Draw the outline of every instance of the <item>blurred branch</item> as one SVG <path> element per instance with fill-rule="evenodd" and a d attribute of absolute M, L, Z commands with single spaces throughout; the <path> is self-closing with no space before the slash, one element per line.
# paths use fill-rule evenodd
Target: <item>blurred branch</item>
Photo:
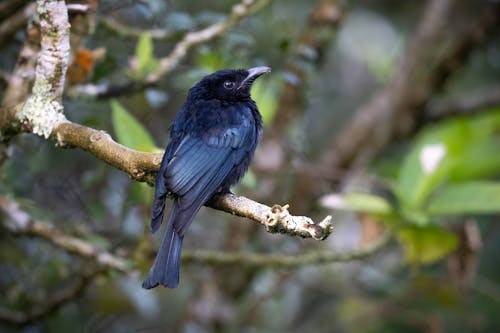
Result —
<path fill-rule="evenodd" d="M 336 0 L 318 0 L 309 14 L 306 26 L 300 35 L 296 44 L 287 60 L 286 75 L 286 81 L 279 99 L 278 108 L 275 119 L 272 136 L 282 138 L 291 121 L 298 118 L 300 114 L 304 111 L 304 94 L 307 90 L 303 88 L 307 85 L 308 76 L 312 70 L 317 69 L 323 63 L 324 55 L 334 36 L 337 28 L 342 20 L 344 14 L 340 3 Z"/>
<path fill-rule="evenodd" d="M 494 86 L 476 91 L 465 93 L 450 97 L 440 102 L 430 105 L 427 118 L 431 120 L 436 120 L 455 115 L 468 114 L 474 112 L 486 110 L 486 109 L 500 105 L 500 86 Z"/>
<path fill-rule="evenodd" d="M 52 293 L 38 304 L 32 305 L 30 309 L 25 311 L 14 310 L 0 307 L 0 321 L 4 321 L 11 324 L 24 325 L 51 314 L 64 304 L 73 300 L 79 296 L 85 289 L 89 283 L 93 281 L 94 277 L 102 273 L 103 272 L 102 268 L 81 271 L 69 280 L 72 281 L 67 285 Z"/>
<path fill-rule="evenodd" d="M 123 272 L 128 272 L 130 266 L 125 259 L 118 257 L 95 246 L 90 243 L 75 237 L 70 236 L 53 226 L 48 224 L 31 218 L 31 216 L 20 208 L 18 203 L 0 196 L 0 211 L 6 218 L 0 219 L 0 223 L 9 231 L 13 234 L 39 237 L 44 239 L 70 253 L 78 255 L 82 257 L 92 259 L 99 267 L 117 270 Z"/>
<path fill-rule="evenodd" d="M 149 83 L 157 81 L 166 74 L 173 70 L 186 55 L 188 50 L 192 47 L 198 44 L 204 43 L 220 36 L 238 24 L 243 19 L 247 16 L 264 7 L 271 1 L 269 0 L 242 0 L 241 2 L 233 6 L 227 19 L 221 22 L 216 23 L 198 31 L 187 33 L 175 46 L 169 55 L 161 59 L 159 67 L 155 72 L 151 74 L 145 79 Z"/>
<path fill-rule="evenodd" d="M 68 10 L 69 13 L 87 13 L 91 8 L 92 7 L 87 4 L 81 3 L 67 3 L 66 6 Z"/>
<path fill-rule="evenodd" d="M 192 262 L 201 262 L 214 265 L 236 265 L 256 267 L 289 268 L 294 268 L 309 265 L 327 264 L 337 262 L 348 262 L 364 258 L 374 254 L 386 245 L 390 239 L 390 233 L 386 232 L 379 240 L 374 243 L 359 249 L 341 253 L 337 253 L 330 251 L 320 251 L 312 252 L 302 255 L 284 255 L 262 254 L 240 253 L 231 253 L 216 251 L 185 251 L 182 256 L 183 262 L 189 263 Z"/>
<path fill-rule="evenodd" d="M 164 40 L 170 40 L 178 36 L 182 32 L 174 32 L 164 29 L 155 29 L 145 30 L 132 27 L 122 23 L 118 21 L 112 17 L 103 15 L 99 19 L 99 23 L 108 29 L 115 33 L 121 37 L 130 38 L 138 38 L 145 33 L 149 33 L 153 39 Z"/>
<path fill-rule="evenodd" d="M 13 12 L 22 6 L 30 0 L 2 0 L 0 3 L 0 19 L 12 15 L 12 11 Z"/>
<path fill-rule="evenodd" d="M 29 18 L 34 14 L 35 10 L 35 3 L 30 3 L 20 10 L 19 10 L 7 18 L 3 20 L 3 21 L 0 25 L 0 49 L 6 41 L 11 38 L 17 31 L 25 26 Z"/>
<path fill-rule="evenodd" d="M 10 74 L 5 71 L 1 69 L 0 70 L 0 80 L 1 80 L 7 83 L 8 82 L 10 78 Z"/>
<path fill-rule="evenodd" d="M 107 83 L 99 84 L 84 84 L 72 86 L 68 89 L 67 95 L 71 97 L 84 96 L 96 98 L 98 99 L 123 96 L 128 94 L 141 91 L 149 87 L 154 86 L 155 83 L 150 83 L 134 81 L 130 81 L 120 84 Z"/>
<path fill-rule="evenodd" d="M 35 76 L 35 68 L 37 56 L 40 49 L 40 31 L 38 26 L 33 25 L 28 27 L 26 33 L 26 38 L 20 51 L 14 70 L 10 75 L 1 105 L 5 110 L 0 115 L 0 126 L 5 127 L 11 122 L 5 119 L 7 111 L 25 100 Z"/>
<path fill-rule="evenodd" d="M 132 265 L 125 259 L 105 251 L 84 240 L 68 235 L 56 227 L 44 222 L 33 219 L 29 214 L 22 210 L 17 202 L 0 196 L 0 213 L 3 217 L 0 222 L 8 231 L 15 235 L 39 237 L 68 252 L 93 261 L 98 268 L 105 269 L 110 269 L 125 273 L 131 273 Z M 237 264 L 251 266 L 295 267 L 299 266 L 337 262 L 344 262 L 359 259 L 371 255 L 385 245 L 391 239 L 388 232 L 375 243 L 360 249 L 344 253 L 333 253 L 329 251 L 312 252 L 304 255 L 292 256 L 242 253 L 231 253 L 215 251 L 186 251 L 182 259 L 187 262 L 199 262 L 222 265 L 233 265 Z M 265 218 L 275 222 L 287 214 L 284 208 L 269 207 L 255 203 L 248 199 L 231 195 L 227 195 L 233 200 L 242 202 L 249 201 L 241 205 L 244 207 L 248 205 L 260 205 L 262 212 L 248 211 L 256 220 L 262 214 L 271 214 Z M 224 196 L 216 199 L 223 205 L 229 202 Z M 312 237 L 308 234 L 301 235 L 300 230 L 296 230 L 297 235 L 305 237 Z M 265 225 L 271 229 L 277 225 Z M 314 229 L 314 225 L 309 226 Z"/>
<path fill-rule="evenodd" d="M 0 168 L 8 157 L 8 141 L 10 137 L 22 131 L 20 127 L 20 122 L 16 115 L 21 108 L 23 102 L 28 94 L 35 75 L 35 70 L 36 59 L 40 46 L 40 34 L 39 27 L 34 25 L 27 26 L 26 33 L 26 37 L 20 50 L 14 70 L 8 77 L 7 84 L 0 106 Z M 10 1 L 4 2 L 1 5 L 12 4 L 16 1 Z"/>
<path fill-rule="evenodd" d="M 500 305 L 500 286 L 498 281 L 494 281 L 482 275 L 477 275 L 475 279 L 474 283 L 472 287 L 475 291 L 479 293 L 485 297 L 490 299 L 496 303 Z"/>
<path fill-rule="evenodd" d="M 500 2 L 483 2 L 455 0 L 431 0 L 427 4 L 416 32 L 411 41 L 394 76 L 384 89 L 358 110 L 337 138 L 330 152 L 325 155 L 321 163 L 333 168 L 367 165 L 394 137 L 407 136 L 414 128 L 417 115 L 433 93 L 443 85 L 449 75 L 458 69 L 463 64 L 464 60 L 474 47 L 492 35 L 488 33 L 496 25 L 500 17 Z"/>
<path fill-rule="evenodd" d="M 288 176 L 288 179 L 281 179 L 280 184 L 290 182 L 294 187 L 288 199 L 299 213 L 310 211 L 310 201 L 303 200 L 305 192 L 313 188 L 317 189 L 321 187 L 317 182 L 312 182 L 310 177 L 300 177 L 296 167 L 287 173 L 282 172 L 282 167 L 292 160 L 298 160 L 293 148 L 289 144 L 288 130 L 295 120 L 300 119 L 302 114 L 306 109 L 305 96 L 310 79 L 314 73 L 319 71 L 324 61 L 326 53 L 345 14 L 340 0 L 320 0 L 315 3 L 308 16 L 307 23 L 300 35 L 287 59 L 286 74 L 286 79 L 279 98 L 278 107 L 273 124 L 273 130 L 266 134 L 266 138 L 261 145 L 262 150 L 278 148 L 273 150 L 283 153 L 277 154 L 278 163 L 273 164 L 274 172 L 273 179 L 280 173 L 282 178 Z M 273 195 L 279 195 L 279 186 L 275 186 Z M 314 175 L 320 174 L 316 168 Z"/>

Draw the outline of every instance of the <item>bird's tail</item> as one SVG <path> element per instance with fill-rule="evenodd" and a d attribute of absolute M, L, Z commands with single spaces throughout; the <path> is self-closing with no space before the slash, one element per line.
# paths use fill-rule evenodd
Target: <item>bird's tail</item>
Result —
<path fill-rule="evenodd" d="M 174 288 L 178 286 L 179 282 L 180 260 L 181 251 L 184 235 L 179 234 L 174 228 L 174 225 L 178 225 L 176 221 L 187 221 L 186 219 L 192 220 L 197 212 L 185 211 L 179 208 L 179 202 L 175 200 L 172 208 L 166 230 L 159 249 L 153 264 L 146 278 L 143 282 L 142 287 L 146 289 L 154 288 L 160 284 L 169 288 Z"/>

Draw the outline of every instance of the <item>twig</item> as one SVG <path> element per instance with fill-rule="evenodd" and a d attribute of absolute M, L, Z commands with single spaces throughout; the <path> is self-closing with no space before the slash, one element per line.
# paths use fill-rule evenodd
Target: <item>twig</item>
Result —
<path fill-rule="evenodd" d="M 20 208 L 17 202 L 1 197 L 0 198 L 0 210 L 6 218 L 0 219 L 0 223 L 12 233 L 20 235 L 34 236 L 42 238 L 70 253 L 76 254 L 82 257 L 93 259 L 98 266 L 108 269 L 113 269 L 124 273 L 129 272 L 131 265 L 124 259 L 103 250 L 87 242 L 75 237 L 67 235 L 57 228 L 46 223 L 33 219 L 25 212 Z"/>
<path fill-rule="evenodd" d="M 474 283 L 472 287 L 474 290 L 483 296 L 493 301 L 498 304 L 500 304 L 500 286 L 498 282 L 482 275 L 477 275 L 475 279 Z"/>
<path fill-rule="evenodd" d="M 488 87 L 481 90 L 466 93 L 455 96 L 452 96 L 440 102 L 430 105 L 427 118 L 431 120 L 436 120 L 455 115 L 466 114 L 487 109 L 488 108 L 500 105 L 500 86 L 494 86 L 492 87 Z"/>
<path fill-rule="evenodd" d="M 330 251 L 322 251 L 312 252 L 302 255 L 283 255 L 263 254 L 241 253 L 231 253 L 216 251 L 185 251 L 182 257 L 184 262 L 188 263 L 195 262 L 201 262 L 214 265 L 240 265 L 250 267 L 294 268 L 310 265 L 327 264 L 337 262 L 348 262 L 361 259 L 369 256 L 375 253 L 385 246 L 390 241 L 390 233 L 386 232 L 378 241 L 374 243 L 359 249 L 342 253 L 337 253 Z"/>
<path fill-rule="evenodd" d="M 139 38 L 142 34 L 147 33 L 154 39 L 161 40 L 170 40 L 180 35 L 182 33 L 177 31 L 173 32 L 165 29 L 152 29 L 148 30 L 138 29 L 124 24 L 109 16 L 101 16 L 98 22 L 108 29 L 112 31 L 122 37 L 131 38 Z"/>
<path fill-rule="evenodd" d="M 106 98 L 123 96 L 132 93 L 141 91 L 145 89 L 154 85 L 154 83 L 149 83 L 134 81 L 131 81 L 120 84 L 109 83 L 93 84 L 84 84 L 72 86 L 67 90 L 67 96 L 72 97 L 83 96 L 95 98 L 99 99 Z"/>
<path fill-rule="evenodd" d="M 280 233 L 307 238 L 312 238 L 318 240 L 324 240 L 333 232 L 332 217 L 328 216 L 318 223 L 313 222 L 311 218 L 303 216 L 293 216 L 288 211 L 289 205 L 282 206 L 278 205 L 271 207 L 264 205 L 241 196 L 236 196 L 232 194 L 226 194 L 215 198 L 209 204 L 209 206 L 217 209 L 226 211 L 239 216 L 246 217 L 264 225 L 267 232 L 274 233 Z"/>
<path fill-rule="evenodd" d="M 229 15 L 225 21 L 213 24 L 201 30 L 194 32 L 190 32 L 185 35 L 182 40 L 177 43 L 170 54 L 160 60 L 159 68 L 148 76 L 145 81 L 149 83 L 157 81 L 166 74 L 173 70 L 186 55 L 188 50 L 195 45 L 203 43 L 213 39 L 221 35 L 238 24 L 241 20 L 255 11 L 261 9 L 271 1 L 269 0 L 242 0 L 241 2 L 233 6 Z"/>
<path fill-rule="evenodd" d="M 35 3 L 30 3 L 23 8 L 12 15 L 8 18 L 4 20 L 0 25 L 0 47 L 2 47 L 5 42 L 14 35 L 16 31 L 17 31 L 25 26 L 29 18 L 33 15 L 35 7 Z"/>
<path fill-rule="evenodd" d="M 305 108 L 304 101 L 305 85 L 306 87 L 309 76 L 308 70 L 312 68 L 319 68 L 323 62 L 325 52 L 333 39 L 337 28 L 342 20 L 344 13 L 339 0 L 318 0 L 308 16 L 307 25 L 300 35 L 297 42 L 287 60 L 287 78 L 280 96 L 272 136 L 282 139 L 291 121 L 298 118 Z"/>

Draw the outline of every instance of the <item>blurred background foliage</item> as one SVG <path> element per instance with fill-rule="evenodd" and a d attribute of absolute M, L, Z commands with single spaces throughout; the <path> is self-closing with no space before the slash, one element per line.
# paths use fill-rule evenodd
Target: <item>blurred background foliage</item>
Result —
<path fill-rule="evenodd" d="M 362 169 L 342 170 L 342 177 L 331 180 L 331 174 L 317 165 L 354 112 L 391 80 L 420 21 L 426 2 L 385 0 L 332 2 L 342 10 L 342 21 L 336 29 L 318 29 L 313 32 L 321 47 L 298 43 L 312 26 L 310 13 L 330 1 L 275 0 L 220 37 L 191 49 L 186 59 L 156 84 L 111 97 L 97 98 L 74 93 L 80 84 L 123 85 L 141 81 L 158 68 L 159 62 L 184 34 L 225 19 L 235 1 L 101 0 L 93 17 L 72 22 L 74 61 L 64 102 L 68 119 L 107 132 L 127 147 L 148 152 L 160 151 L 166 144 L 169 124 L 181 106 L 188 89 L 203 76 L 219 69 L 269 65 L 273 74 L 257 82 L 252 92 L 266 123 L 265 137 L 251 170 L 234 192 L 268 204 L 291 203 L 291 211 L 317 218 L 333 213 L 335 231 L 324 243 L 265 233 L 259 226 L 216 210 L 202 209 L 185 240 L 185 248 L 295 255 L 317 251 L 349 251 L 378 240 L 387 231 L 395 236 L 384 249 L 361 261 L 307 266 L 292 269 L 196 264 L 183 265 L 179 289 L 142 290 L 139 283 L 149 267 L 159 239 L 150 235 L 148 224 L 153 188 L 130 180 L 128 176 L 79 149 L 64 150 L 34 135 L 17 136 L 10 144 L 9 157 L 0 170 L 0 195 L 17 200 L 32 217 L 48 222 L 99 247 L 127 257 L 141 273 L 126 276 L 118 272 L 100 272 L 91 261 L 66 252 L 41 239 L 0 232 L 0 314 L 39 308 L 74 283 L 82 283 L 67 300 L 20 326 L 0 321 L 1 332 L 358 332 L 500 332 L 500 270 L 497 256 L 500 252 L 500 97 L 492 105 L 477 107 L 472 114 L 422 118 L 413 134 L 393 141 L 374 161 Z M 500 75 L 500 30 L 497 25 L 479 46 L 471 49 L 464 63 L 453 71 L 439 90 L 434 91 L 424 107 L 428 114 L 449 100 L 498 87 Z M 0 69 L 3 74 L 11 72 L 26 34 L 21 28 L 1 45 Z M 278 116 L 289 86 L 300 85 L 303 102 L 287 123 Z M 314 180 L 307 192 L 297 185 L 299 177 L 311 177 L 311 167 Z M 0 82 L 0 95 L 8 83 L 8 74 Z M 277 132 L 282 139 L 273 144 Z"/>

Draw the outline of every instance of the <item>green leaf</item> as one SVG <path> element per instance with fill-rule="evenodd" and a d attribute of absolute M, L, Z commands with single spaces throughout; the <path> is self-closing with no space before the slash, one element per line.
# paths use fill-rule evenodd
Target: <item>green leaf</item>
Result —
<path fill-rule="evenodd" d="M 460 181 L 476 179 L 483 177 L 487 177 L 497 175 L 500 173 L 500 155 L 499 151 L 500 145 L 500 138 L 492 137 L 477 142 L 473 142 L 465 147 L 460 159 L 450 173 L 449 181 Z"/>
<path fill-rule="evenodd" d="M 402 216 L 403 220 L 411 224 L 417 225 L 420 226 L 424 226 L 430 223 L 430 217 L 421 209 L 414 209 L 406 207 L 402 207 L 400 211 L 400 215 Z"/>
<path fill-rule="evenodd" d="M 447 178 L 455 160 L 456 156 L 460 154 L 461 147 L 465 144 L 462 139 L 465 137 L 464 129 L 461 123 L 455 122 L 438 128 L 434 127 L 429 129 L 420 135 L 415 146 L 404 160 L 400 173 L 398 187 L 398 195 L 403 205 L 411 208 L 420 207 L 425 200 L 434 189 Z"/>
<path fill-rule="evenodd" d="M 359 193 L 350 193 L 348 194 L 332 194 L 324 196 L 321 200 L 321 204 L 326 208 L 337 209 L 351 210 L 363 212 L 378 215 L 389 215 L 394 214 L 393 207 L 385 198 L 371 194 Z"/>
<path fill-rule="evenodd" d="M 412 209 L 420 209 L 433 191 L 440 185 L 449 181 L 466 180 L 498 174 L 500 169 L 500 155 L 497 151 L 500 141 L 498 134 L 500 130 L 500 109 L 496 108 L 477 116 L 461 117 L 428 128 L 419 135 L 413 148 L 404 161 L 400 171 L 397 189 L 398 196 L 403 205 Z"/>
<path fill-rule="evenodd" d="M 277 101 L 278 93 L 281 87 L 281 81 L 274 80 L 269 78 L 261 78 L 253 84 L 251 93 L 252 95 L 252 99 L 254 99 L 258 106 L 260 112 L 262 116 L 264 124 L 271 124 L 273 120 L 277 110 Z"/>
<path fill-rule="evenodd" d="M 111 100 L 112 116 L 112 123 L 118 142 L 130 148 L 142 151 L 151 152 L 155 151 L 156 147 L 153 139 L 144 127 L 130 114 L 127 111 L 119 102 L 113 99 Z"/>
<path fill-rule="evenodd" d="M 147 32 L 145 32 L 140 35 L 138 42 L 136 46 L 135 54 L 137 59 L 138 65 L 138 69 L 141 74 L 154 57 L 153 56 L 153 44 L 151 34 Z"/>
<path fill-rule="evenodd" d="M 478 181 L 472 181 L 466 183 L 454 185 L 449 185 L 439 190 L 430 198 L 427 210 L 429 214 L 434 215 L 465 214 L 500 213 L 500 183 L 496 182 Z"/>
<path fill-rule="evenodd" d="M 410 226 L 399 230 L 396 235 L 398 239 L 404 248 L 405 259 L 408 263 L 415 264 L 429 264 L 440 260 L 454 250 L 458 244 L 458 239 L 456 235 L 448 231 L 442 229 L 436 226 L 423 226 L 425 227 Z"/>
<path fill-rule="evenodd" d="M 136 79 L 144 78 L 147 75 L 155 70 L 159 64 L 158 60 L 154 56 L 154 47 L 152 39 L 151 34 L 147 32 L 145 32 L 140 35 L 135 51 L 135 57 L 137 61 L 137 66 L 136 70 L 133 74 Z"/>
<path fill-rule="evenodd" d="M 356 210 L 368 213 L 379 214 L 386 214 L 388 215 L 394 213 L 393 209 L 391 205 L 385 198 L 375 195 L 368 194 L 362 193 L 351 193 L 344 196 L 346 206 L 353 210 Z"/>
<path fill-rule="evenodd" d="M 149 205 L 153 202 L 154 192 L 154 188 L 145 183 L 139 182 L 133 182 L 130 191 L 130 198 L 136 203 L 140 203 L 145 205 Z"/>

